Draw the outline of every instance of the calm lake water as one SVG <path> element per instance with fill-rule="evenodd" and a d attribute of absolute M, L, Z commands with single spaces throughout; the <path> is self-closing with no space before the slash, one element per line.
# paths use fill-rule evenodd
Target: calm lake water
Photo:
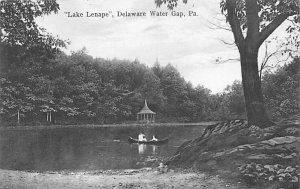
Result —
<path fill-rule="evenodd" d="M 55 171 L 62 170 L 85 170 L 83 171 L 139 168 L 149 166 L 156 166 L 162 159 L 173 155 L 181 144 L 186 141 L 197 137 L 201 135 L 205 127 L 199 126 L 153 127 L 146 126 L 141 127 L 83 128 L 47 129 L 17 131 L 0 131 L 0 168 L 14 170 L 31 170 L 42 171 L 51 170 Z M 131 144 L 127 142 L 129 136 L 136 138 L 141 131 L 146 134 L 146 138 L 151 139 L 153 134 L 159 139 L 169 138 L 169 142 L 160 146 Z"/>

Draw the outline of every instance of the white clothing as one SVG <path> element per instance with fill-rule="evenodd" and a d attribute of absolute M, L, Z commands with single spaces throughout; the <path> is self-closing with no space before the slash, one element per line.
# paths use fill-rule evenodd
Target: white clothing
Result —
<path fill-rule="evenodd" d="M 138 136 L 138 141 L 147 141 L 144 134 L 140 133 Z"/>
<path fill-rule="evenodd" d="M 153 137 L 151 141 L 157 141 L 158 139 L 157 140 L 153 134 Z"/>

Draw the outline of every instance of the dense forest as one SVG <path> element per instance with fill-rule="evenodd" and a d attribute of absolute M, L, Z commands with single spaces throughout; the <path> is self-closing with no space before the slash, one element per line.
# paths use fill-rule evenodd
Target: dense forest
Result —
<path fill-rule="evenodd" d="M 132 61 L 126 60 L 94 58 L 87 53 L 85 48 L 67 55 L 61 51 L 49 53 L 35 51 L 31 53 L 9 45 L 1 45 L 1 52 L 1 123 L 5 125 L 14 125 L 19 124 L 23 125 L 52 124 L 93 124 L 135 122 L 137 112 L 142 108 L 145 98 L 150 108 L 158 114 L 157 122 L 195 122 L 211 120 L 223 120 L 239 118 L 246 118 L 242 84 L 239 80 L 226 87 L 222 93 L 212 94 L 210 90 L 200 85 L 195 87 L 184 79 L 176 68 L 170 64 L 162 66 L 156 61 L 152 67 L 148 67 L 137 60 Z M 266 71 L 262 78 L 262 84 L 269 115 L 276 119 L 297 113 L 297 93 L 299 74 L 299 58 L 295 58 L 292 62 L 286 64 L 273 71 Z"/>
<path fill-rule="evenodd" d="M 59 9 L 59 5 L 54 1 L 13 1 L 7 3 L 3 2 L 0 6 L 1 11 L 0 34 L 0 116 L 1 125 L 30 125 L 53 124 L 96 124 L 134 122 L 136 118 L 136 114 L 142 107 L 146 98 L 150 109 L 157 113 L 157 122 L 195 122 L 211 120 L 223 120 L 239 118 L 246 118 L 245 107 L 242 83 L 237 81 L 225 88 L 222 93 L 212 94 L 210 90 L 200 85 L 194 86 L 183 78 L 175 67 L 170 64 L 162 67 L 158 61 L 151 68 L 135 60 L 122 60 L 116 59 L 110 60 L 89 56 L 85 48 L 69 55 L 65 54 L 62 49 L 67 47 L 68 42 L 52 36 L 44 28 L 40 28 L 35 21 L 36 17 L 56 13 Z M 268 113 L 273 119 L 279 119 L 298 112 L 298 100 L 297 91 L 299 91 L 299 57 L 294 57 L 293 60 L 272 70 L 265 70 L 261 80 L 265 102 Z"/>

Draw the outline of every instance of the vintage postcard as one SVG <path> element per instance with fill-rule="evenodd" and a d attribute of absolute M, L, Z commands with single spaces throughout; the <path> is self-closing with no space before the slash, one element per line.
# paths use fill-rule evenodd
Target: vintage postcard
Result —
<path fill-rule="evenodd" d="M 299 30 L 299 0 L 125 0 L 1 0 L 0 10 L 0 188 L 12 189 L 27 188 L 117 188 L 121 189 L 138 188 L 221 188 L 286 188 L 299 188 Z"/>

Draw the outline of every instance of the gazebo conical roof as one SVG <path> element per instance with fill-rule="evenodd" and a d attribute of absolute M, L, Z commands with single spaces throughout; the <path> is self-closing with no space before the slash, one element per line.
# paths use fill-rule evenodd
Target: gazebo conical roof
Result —
<path fill-rule="evenodd" d="M 156 114 L 156 113 L 149 109 L 148 105 L 147 104 L 146 100 L 145 99 L 145 103 L 144 107 L 136 114 Z"/>

